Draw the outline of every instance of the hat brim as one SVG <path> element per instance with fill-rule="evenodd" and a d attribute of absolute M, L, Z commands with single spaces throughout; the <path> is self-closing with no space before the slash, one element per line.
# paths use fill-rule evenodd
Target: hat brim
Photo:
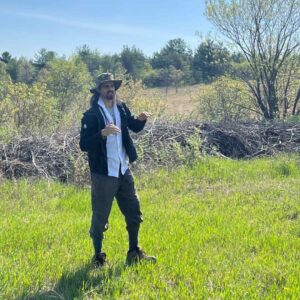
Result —
<path fill-rule="evenodd" d="M 122 80 L 108 80 L 103 82 L 99 85 L 99 86 L 92 89 L 90 89 L 90 92 L 95 94 L 98 93 L 99 93 L 99 89 L 101 86 L 103 84 L 107 82 L 113 82 L 115 87 L 115 90 L 118 90 L 122 83 Z"/>

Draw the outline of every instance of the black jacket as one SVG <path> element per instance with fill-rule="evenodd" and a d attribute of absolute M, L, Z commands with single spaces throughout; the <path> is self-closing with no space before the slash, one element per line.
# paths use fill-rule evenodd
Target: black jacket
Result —
<path fill-rule="evenodd" d="M 105 122 L 97 104 L 95 105 L 85 112 L 81 121 L 80 143 L 79 144 L 82 151 L 88 152 L 88 158 L 90 170 L 92 172 L 107 175 L 108 173 L 107 155 L 106 146 L 106 138 L 102 138 L 100 131 L 105 128 Z M 123 102 L 119 102 L 117 106 L 120 113 L 121 123 L 121 129 L 123 145 L 129 158 L 129 162 L 134 162 L 137 158 L 137 153 L 129 133 L 128 128 L 136 133 L 140 131 L 144 128 L 146 121 L 140 121 L 133 116 L 127 106 Z"/>

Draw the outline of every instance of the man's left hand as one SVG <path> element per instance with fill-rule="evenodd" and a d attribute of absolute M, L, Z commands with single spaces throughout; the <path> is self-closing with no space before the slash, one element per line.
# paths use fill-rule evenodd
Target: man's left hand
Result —
<path fill-rule="evenodd" d="M 151 115 L 151 113 L 147 112 L 143 112 L 136 118 L 140 121 L 144 121 L 148 119 Z"/>

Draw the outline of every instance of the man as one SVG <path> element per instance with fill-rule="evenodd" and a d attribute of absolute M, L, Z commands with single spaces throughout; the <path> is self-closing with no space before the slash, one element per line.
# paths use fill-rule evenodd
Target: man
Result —
<path fill-rule="evenodd" d="M 84 113 L 80 136 L 80 147 L 82 151 L 87 151 L 89 164 L 91 175 L 91 188 L 92 218 L 90 230 L 90 235 L 93 241 L 95 253 L 92 260 L 98 266 L 102 266 L 107 262 L 106 255 L 102 250 L 103 233 L 108 227 L 108 220 L 114 197 L 117 199 L 118 206 L 125 217 L 129 239 L 129 249 L 127 253 L 126 262 L 130 264 L 145 260 L 155 262 L 156 258 L 145 254 L 138 244 L 138 234 L 142 216 L 139 200 L 134 185 L 134 179 L 128 165 L 137 159 L 137 154 L 132 140 L 129 134 L 128 128 L 136 133 L 143 129 L 150 114 L 146 112 L 141 113 L 136 119 L 127 107 L 123 102 L 116 100 L 116 90 L 121 86 L 122 80 L 115 80 L 111 73 L 103 73 L 97 77 L 97 84 L 95 88 L 91 89 L 93 95 L 91 99 L 91 108 Z"/>

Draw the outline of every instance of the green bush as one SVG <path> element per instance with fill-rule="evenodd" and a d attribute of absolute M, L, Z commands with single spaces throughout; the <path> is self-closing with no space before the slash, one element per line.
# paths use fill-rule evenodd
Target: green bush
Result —
<path fill-rule="evenodd" d="M 58 106 L 60 111 L 68 111 L 70 108 L 70 106 L 75 106 L 84 102 L 84 100 L 89 94 L 89 90 L 92 84 L 92 80 L 91 76 L 88 71 L 86 66 L 80 59 L 76 58 L 72 58 L 68 60 L 54 60 L 49 63 L 48 71 L 45 75 L 45 80 L 48 88 L 58 100 Z"/>
<path fill-rule="evenodd" d="M 201 86 L 200 90 L 193 99 L 197 106 L 197 110 L 202 119 L 209 121 L 216 121 L 220 122 L 234 121 L 253 118 L 257 117 L 256 107 L 252 99 L 248 88 L 245 83 L 239 80 L 235 80 L 225 76 L 222 76 L 210 85 Z"/>
<path fill-rule="evenodd" d="M 59 114 L 57 107 L 57 101 L 49 91 L 45 84 L 36 83 L 31 86 L 21 83 L 14 84 L 8 81 L 0 84 L 0 112 L 1 116 L 0 125 L 0 137 L 1 141 L 9 141 L 13 136 L 20 135 L 43 135 L 52 132 L 57 123 Z"/>
<path fill-rule="evenodd" d="M 164 100 L 158 93 L 154 93 L 149 96 L 145 94 L 145 89 L 141 81 L 134 81 L 130 76 L 126 76 L 123 74 L 118 74 L 117 77 L 123 80 L 120 90 L 118 90 L 118 98 L 124 101 L 129 106 L 133 113 L 137 115 L 143 111 L 147 111 L 152 113 L 152 120 L 163 116 L 166 108 L 166 104 Z"/>

